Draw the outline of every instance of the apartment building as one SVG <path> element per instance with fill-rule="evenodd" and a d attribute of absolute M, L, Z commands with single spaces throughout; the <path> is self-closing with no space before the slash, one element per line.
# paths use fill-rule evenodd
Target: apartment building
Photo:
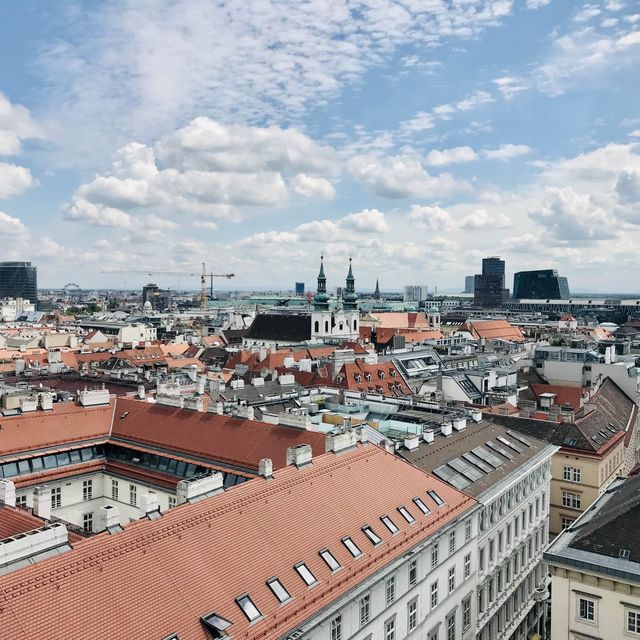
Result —
<path fill-rule="evenodd" d="M 420 468 L 476 498 L 482 506 L 477 518 L 478 536 L 478 587 L 475 595 L 477 610 L 476 637 L 482 640 L 512 639 L 524 640 L 534 633 L 544 633 L 545 604 L 533 598 L 536 591 L 546 592 L 546 581 L 542 555 L 548 541 L 549 503 L 552 457 L 558 448 L 533 438 L 526 438 L 488 420 L 477 421 L 460 419 L 445 424 L 438 430 L 427 429 L 421 437 L 407 439 L 399 450 L 400 455 Z"/>
<path fill-rule="evenodd" d="M 50 556 L 0 575 L 0 629 L 14 640 L 28 640 L 36 635 L 58 640 L 69 638 L 127 640 L 133 637 L 166 640 L 204 640 L 213 638 L 347 640 L 398 640 L 407 638 L 457 640 L 475 637 L 475 565 L 477 501 L 371 443 L 359 442 L 354 431 L 329 437 L 326 442 L 327 453 L 315 457 L 307 444 L 287 449 L 287 467 L 273 471 L 265 459 L 260 476 L 235 488 L 191 501 L 166 513 L 150 512 L 143 519 L 94 536 L 77 544 L 67 541 Z"/>
<path fill-rule="evenodd" d="M 586 638 L 636 638 L 640 636 L 640 541 L 637 530 L 640 519 L 640 476 L 627 479 L 618 478 L 607 489 L 582 515 L 556 538 L 544 555 L 552 576 L 552 611 L 551 640 L 582 640 Z"/>

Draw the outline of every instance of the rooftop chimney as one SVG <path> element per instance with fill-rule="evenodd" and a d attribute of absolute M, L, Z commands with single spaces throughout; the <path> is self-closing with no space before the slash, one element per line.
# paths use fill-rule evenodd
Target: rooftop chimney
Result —
<path fill-rule="evenodd" d="M 95 532 L 103 531 L 107 529 L 111 529 L 120 525 L 120 517 L 118 507 L 110 505 L 97 508 L 94 529 Z"/>
<path fill-rule="evenodd" d="M 36 486 L 33 493 L 33 511 L 34 515 L 43 519 L 48 520 L 51 518 L 51 490 L 45 485 L 40 486 Z"/>
<path fill-rule="evenodd" d="M 16 507 L 16 492 L 14 483 L 11 481 L 0 477 L 0 503 L 9 506 Z"/>
<path fill-rule="evenodd" d="M 350 429 L 342 433 L 327 435 L 325 442 L 325 451 L 330 452 L 339 453 L 345 451 L 354 449 L 357 445 L 359 439 L 356 431 Z"/>
<path fill-rule="evenodd" d="M 423 433 L 423 439 L 426 443 L 430 444 L 434 442 L 434 430 L 432 429 L 425 429 Z"/>
<path fill-rule="evenodd" d="M 177 504 L 182 504 L 186 502 L 194 501 L 219 492 L 223 490 L 223 475 L 217 471 L 212 474 L 204 477 L 191 480 L 182 480 L 177 483 L 176 492 Z"/>
<path fill-rule="evenodd" d="M 53 394 L 49 392 L 41 392 L 38 396 L 39 400 L 39 404 L 42 410 L 53 410 Z"/>
<path fill-rule="evenodd" d="M 403 443 L 406 449 L 413 451 L 419 448 L 419 436 L 410 436 L 412 437 L 405 438 Z"/>
<path fill-rule="evenodd" d="M 461 431 L 465 429 L 467 425 L 467 419 L 465 418 L 458 418 L 453 420 L 453 426 L 456 431 Z"/>
<path fill-rule="evenodd" d="M 288 447 L 286 454 L 286 459 L 287 465 L 293 464 L 297 467 L 300 468 L 312 463 L 312 449 L 310 445 L 306 444 L 300 444 L 289 448 Z"/>
<path fill-rule="evenodd" d="M 138 398 L 141 400 L 145 400 L 145 386 L 143 385 L 138 385 Z"/>
<path fill-rule="evenodd" d="M 262 458 L 259 463 L 259 476 L 269 479 L 273 477 L 273 464 L 271 458 Z"/>
<path fill-rule="evenodd" d="M 141 517 L 147 516 L 155 512 L 159 513 L 160 509 L 159 498 L 157 494 L 153 493 L 147 493 L 140 496 L 139 504 L 139 508 L 141 513 Z"/>
<path fill-rule="evenodd" d="M 449 422 L 443 422 L 441 426 L 441 433 L 446 437 L 447 437 L 451 436 L 452 432 L 452 422 L 448 421 Z"/>

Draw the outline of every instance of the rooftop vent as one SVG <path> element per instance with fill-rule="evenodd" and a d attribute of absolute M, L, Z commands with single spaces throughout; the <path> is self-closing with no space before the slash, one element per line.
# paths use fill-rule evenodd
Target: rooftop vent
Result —
<path fill-rule="evenodd" d="M 118 508 L 111 505 L 106 505 L 102 507 L 99 507 L 96 512 L 96 521 L 94 529 L 97 532 L 107 530 L 114 533 L 117 530 L 121 530 L 120 523 L 120 517 Z"/>
<path fill-rule="evenodd" d="M 443 436 L 447 437 L 451 436 L 452 432 L 452 422 L 443 422 L 441 426 L 441 432 Z"/>
<path fill-rule="evenodd" d="M 426 443 L 430 444 L 434 442 L 434 430 L 432 429 L 425 429 L 423 433 L 423 439 Z"/>
<path fill-rule="evenodd" d="M 415 435 L 417 436 L 407 437 L 409 438 L 404 438 L 404 444 L 405 448 L 411 451 L 418 449 L 419 445 L 419 436 Z"/>
<path fill-rule="evenodd" d="M 273 464 L 271 458 L 262 458 L 259 463 L 259 474 L 261 477 L 269 479 L 273 477 Z"/>

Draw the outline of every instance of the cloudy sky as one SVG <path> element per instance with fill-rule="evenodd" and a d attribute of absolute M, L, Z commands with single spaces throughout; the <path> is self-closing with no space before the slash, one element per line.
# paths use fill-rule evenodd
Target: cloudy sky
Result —
<path fill-rule="evenodd" d="M 0 255 L 5 259 L 30 259 L 38 265 L 41 286 L 61 286 L 72 280 L 84 287 L 138 285 L 147 277 L 105 275 L 100 271 L 119 269 L 176 269 L 205 260 L 216 271 L 236 271 L 234 286 L 291 288 L 295 279 L 313 286 L 320 253 L 324 251 L 329 288 L 342 283 L 352 253 L 358 289 L 372 289 L 378 276 L 384 290 L 412 283 L 461 288 L 464 276 L 476 272 L 483 255 L 502 255 L 509 270 L 557 267 L 575 289 L 639 292 L 640 184 L 640 8 L 636 0 L 604 0 L 585 4 L 568 0 L 145 0 L 64 1 L 24 0 L 0 5 Z M 163 286 L 177 286 L 176 278 L 154 278 Z"/>

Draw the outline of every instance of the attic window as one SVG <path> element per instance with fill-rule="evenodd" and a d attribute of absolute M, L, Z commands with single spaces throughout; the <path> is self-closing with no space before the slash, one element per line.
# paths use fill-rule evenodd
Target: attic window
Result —
<path fill-rule="evenodd" d="M 278 578 L 273 578 L 269 580 L 268 579 L 267 584 L 281 604 L 291 599 L 291 596 L 287 590 Z"/>
<path fill-rule="evenodd" d="M 300 563 L 294 566 L 296 570 L 307 586 L 311 586 L 317 583 L 317 579 L 312 572 L 308 568 L 305 563 Z"/>
<path fill-rule="evenodd" d="M 321 551 L 320 550 L 319 554 L 332 571 L 337 571 L 342 567 L 339 563 L 328 549 L 325 549 Z"/>
<path fill-rule="evenodd" d="M 619 558 L 627 560 L 630 558 L 630 550 L 628 549 L 622 549 L 622 547 L 619 551 Z"/>
<path fill-rule="evenodd" d="M 415 523 L 415 519 L 411 513 L 403 506 L 402 506 L 397 509 L 400 513 L 409 524 Z"/>
<path fill-rule="evenodd" d="M 397 374 L 395 370 L 393 369 L 391 369 L 389 373 L 390 373 L 391 377 L 395 378 Z"/>
<path fill-rule="evenodd" d="M 399 530 L 398 528 L 392 520 L 387 516 L 383 516 L 379 519 L 382 521 L 392 534 L 396 534 Z"/>
<path fill-rule="evenodd" d="M 377 545 L 382 542 L 381 538 L 373 531 L 371 527 L 367 525 L 362 528 L 362 530 L 372 543 L 373 545 Z"/>
<path fill-rule="evenodd" d="M 427 505 L 423 502 L 421 498 L 417 497 L 413 499 L 413 501 L 416 505 L 422 512 L 422 513 L 426 515 L 430 513 L 430 510 Z"/>
<path fill-rule="evenodd" d="M 342 542 L 349 551 L 354 558 L 356 558 L 362 555 L 362 553 L 360 549 L 354 541 L 353 541 L 351 537 L 343 537 Z"/>
<path fill-rule="evenodd" d="M 385 379 L 385 373 L 382 371 L 380 371 L 379 374 L 380 379 Z"/>
<path fill-rule="evenodd" d="M 239 606 L 249 621 L 252 622 L 258 619 L 262 615 L 251 599 L 249 595 L 246 594 L 236 598 L 236 601 Z"/>
<path fill-rule="evenodd" d="M 428 494 L 434 501 L 439 507 L 445 504 L 444 500 L 439 496 L 435 490 L 428 490 L 427 492 Z"/>
<path fill-rule="evenodd" d="M 213 612 L 201 617 L 201 622 L 210 633 L 213 638 L 222 638 L 227 637 L 226 630 L 232 623 L 226 619 Z"/>

